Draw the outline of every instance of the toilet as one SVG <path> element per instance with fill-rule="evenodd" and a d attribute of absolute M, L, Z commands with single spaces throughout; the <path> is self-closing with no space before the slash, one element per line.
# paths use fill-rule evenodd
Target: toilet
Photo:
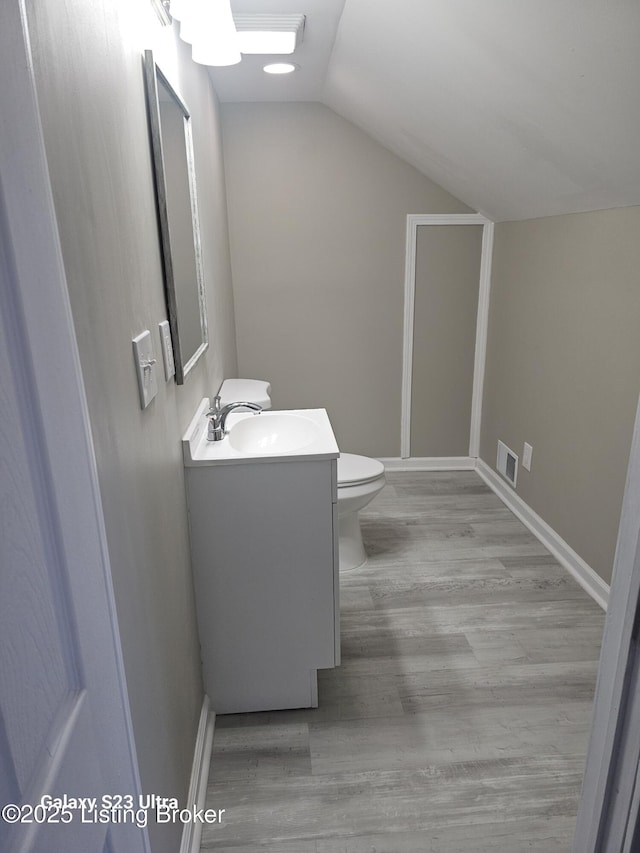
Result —
<path fill-rule="evenodd" d="M 359 516 L 359 511 L 366 507 L 380 491 L 385 484 L 384 465 L 378 460 L 363 456 L 342 452 L 337 462 L 338 494 L 339 540 L 339 550 L 340 570 L 344 571 L 356 568 L 363 565 L 367 559 L 362 539 Z"/>
<path fill-rule="evenodd" d="M 337 462 L 339 538 L 339 562 L 341 572 L 357 568 L 365 563 L 367 558 L 362 539 L 359 517 L 359 512 L 370 503 L 385 485 L 384 465 L 378 460 L 356 454 L 342 453 Z M 258 404 L 264 409 L 271 409 L 271 385 L 267 381 L 246 379 L 228 379 L 223 382 L 219 392 L 222 406 L 232 402 L 244 401 Z"/>

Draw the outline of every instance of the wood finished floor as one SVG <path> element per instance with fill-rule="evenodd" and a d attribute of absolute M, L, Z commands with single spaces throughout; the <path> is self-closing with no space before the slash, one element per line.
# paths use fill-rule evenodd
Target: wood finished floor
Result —
<path fill-rule="evenodd" d="M 201 850 L 231 853 L 517 853 L 569 853 L 581 783 L 604 616 L 601 610 L 473 472 L 389 474 L 387 486 L 361 516 L 364 538 L 370 557 L 366 566 L 341 575 L 342 666 L 319 673 L 319 709 L 217 717 L 206 806 L 226 810 L 223 824 L 204 827 Z"/>

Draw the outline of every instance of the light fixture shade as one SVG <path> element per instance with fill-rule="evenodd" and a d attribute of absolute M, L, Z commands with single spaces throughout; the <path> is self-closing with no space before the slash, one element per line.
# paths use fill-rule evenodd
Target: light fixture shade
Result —
<path fill-rule="evenodd" d="M 192 56 L 194 61 L 203 64 L 213 66 L 224 66 L 236 64 L 241 60 L 236 30 L 230 7 L 230 0 L 191 0 L 194 4 L 194 21 L 197 21 L 197 28 L 192 33 Z"/>
<path fill-rule="evenodd" d="M 172 0 L 171 5 L 171 13 L 174 18 L 180 21 L 180 28 L 179 33 L 182 40 L 190 44 L 192 43 L 194 35 L 198 29 L 198 23 L 197 19 L 198 11 L 198 4 L 197 0 Z"/>
<path fill-rule="evenodd" d="M 173 19 L 183 21 L 184 16 L 188 16 L 188 8 L 191 4 L 191 0 L 171 0 L 170 5 L 170 13 Z"/>
<path fill-rule="evenodd" d="M 241 61 L 241 55 L 239 51 L 230 46 L 219 46 L 213 45 L 204 40 L 199 41 L 195 40 L 192 46 L 192 58 L 194 62 L 205 65 L 218 67 L 234 65 Z"/>
<path fill-rule="evenodd" d="M 183 16 L 180 20 L 180 29 L 179 33 L 182 40 L 190 44 L 192 44 L 194 37 L 197 32 L 197 24 L 191 11 L 186 10 L 182 12 Z"/>
<path fill-rule="evenodd" d="M 230 6 L 230 0 L 172 0 L 171 5 L 172 16 L 180 21 L 180 38 L 192 46 L 192 58 L 196 63 L 214 66 L 224 66 L 239 63 L 241 56 L 238 46 L 237 35 Z"/>

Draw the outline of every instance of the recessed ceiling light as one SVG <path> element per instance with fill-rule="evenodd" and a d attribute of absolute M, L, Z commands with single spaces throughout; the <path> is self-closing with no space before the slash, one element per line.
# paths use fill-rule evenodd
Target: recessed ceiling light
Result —
<path fill-rule="evenodd" d="M 287 74 L 292 72 L 296 70 L 297 66 L 292 63 L 273 63 L 264 66 L 263 69 L 266 73 L 273 74 Z"/>

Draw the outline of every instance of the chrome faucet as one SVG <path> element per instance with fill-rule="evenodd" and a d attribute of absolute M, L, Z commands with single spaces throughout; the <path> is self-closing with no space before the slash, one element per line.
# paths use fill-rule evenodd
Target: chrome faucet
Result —
<path fill-rule="evenodd" d="M 225 438 L 226 432 L 226 420 L 229 413 L 237 408 L 248 408 L 258 414 L 262 411 L 262 407 L 256 404 L 249 402 L 233 402 L 221 407 L 221 399 L 219 394 L 215 396 L 213 406 L 207 414 L 210 419 L 208 426 L 207 441 L 219 441 Z"/>

